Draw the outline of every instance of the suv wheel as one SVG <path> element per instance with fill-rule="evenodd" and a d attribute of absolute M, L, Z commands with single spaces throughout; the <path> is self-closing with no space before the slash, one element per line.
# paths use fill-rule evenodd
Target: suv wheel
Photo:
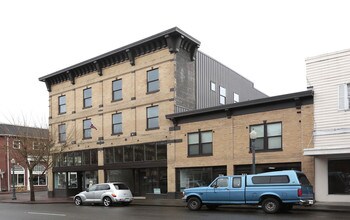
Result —
<path fill-rule="evenodd" d="M 111 198 L 106 196 L 106 197 L 103 198 L 103 203 L 105 207 L 107 207 L 111 205 L 112 203 L 112 202 Z"/>
<path fill-rule="evenodd" d="M 192 197 L 188 200 L 187 205 L 187 206 L 190 210 L 195 211 L 201 209 L 202 204 L 199 198 L 195 197 Z"/>
<path fill-rule="evenodd" d="M 278 212 L 280 208 L 280 203 L 277 199 L 273 198 L 265 198 L 267 199 L 263 200 L 262 204 L 262 208 L 265 213 L 272 214 Z"/>
<path fill-rule="evenodd" d="M 75 198 L 74 201 L 77 206 L 83 205 L 82 204 L 82 200 L 79 196 Z"/>

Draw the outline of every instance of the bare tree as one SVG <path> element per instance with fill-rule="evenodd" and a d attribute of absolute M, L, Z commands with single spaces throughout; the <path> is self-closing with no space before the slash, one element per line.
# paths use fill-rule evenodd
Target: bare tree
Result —
<path fill-rule="evenodd" d="M 0 124 L 0 129 L 5 130 L 11 137 L 16 146 L 12 146 L 10 152 L 12 157 L 15 157 L 18 163 L 25 164 L 29 174 L 30 196 L 30 201 L 35 201 L 34 178 L 35 175 L 33 173 L 35 167 L 42 164 L 45 168 L 40 175 L 42 175 L 53 166 L 53 161 L 51 156 L 54 154 L 61 154 L 64 149 L 67 145 L 66 141 L 57 145 L 54 141 L 58 142 L 55 134 L 58 132 L 51 130 L 51 135 L 48 128 L 35 126 L 33 127 L 27 127 L 24 122 L 22 125 L 16 125 Z M 0 146 L 0 148 L 8 147 L 10 146 Z"/>

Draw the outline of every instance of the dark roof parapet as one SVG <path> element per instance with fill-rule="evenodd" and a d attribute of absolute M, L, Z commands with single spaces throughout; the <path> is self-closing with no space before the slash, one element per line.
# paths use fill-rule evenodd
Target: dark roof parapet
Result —
<path fill-rule="evenodd" d="M 133 43 L 109 52 L 74 65 L 39 78 L 39 80 L 46 83 L 48 91 L 51 91 L 51 85 L 60 83 L 69 80 L 74 84 L 74 78 L 81 76 L 96 70 L 101 77 L 102 73 L 103 68 L 128 60 L 131 65 L 135 65 L 135 58 L 142 55 L 167 47 L 168 47 L 170 53 L 177 53 L 180 49 L 180 48 L 188 52 L 192 61 L 195 60 L 195 55 L 197 50 L 200 45 L 200 42 L 177 27 L 175 27 L 162 32 Z"/>
<path fill-rule="evenodd" d="M 295 102 L 295 106 L 298 110 L 301 105 L 301 99 L 308 99 L 313 98 L 313 92 L 314 91 L 310 90 L 300 92 L 281 95 L 258 99 L 241 102 L 236 103 L 217 106 L 189 111 L 166 115 L 166 118 L 172 121 L 177 121 L 182 118 L 198 116 L 198 115 L 209 114 L 219 112 L 233 112 L 237 109 L 259 107 L 257 106 L 272 104 L 274 103 L 291 101 Z"/>

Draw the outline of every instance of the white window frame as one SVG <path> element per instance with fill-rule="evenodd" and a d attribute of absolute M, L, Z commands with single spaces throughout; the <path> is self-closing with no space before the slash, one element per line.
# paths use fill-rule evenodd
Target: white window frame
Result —
<path fill-rule="evenodd" d="M 234 103 L 240 102 L 239 101 L 239 94 L 235 93 L 233 93 L 233 97 L 234 101 L 233 99 Z"/>
<path fill-rule="evenodd" d="M 25 169 L 20 165 L 14 165 L 16 168 L 17 166 L 17 171 L 15 168 L 14 173 L 14 174 L 16 177 L 15 187 L 16 186 L 24 186 L 25 184 Z M 18 177 L 19 175 L 23 175 L 23 183 L 19 184 L 18 179 L 19 179 Z M 11 167 L 11 184 L 13 180 L 13 168 L 15 167 Z M 21 170 L 18 169 L 19 167 Z"/>
<path fill-rule="evenodd" d="M 339 85 L 338 94 L 338 109 L 343 111 L 348 110 L 350 109 L 350 83 L 347 83 Z"/>
<path fill-rule="evenodd" d="M 215 93 L 216 89 L 216 83 L 212 81 L 210 83 L 210 87 L 211 91 L 214 91 Z"/>
<path fill-rule="evenodd" d="M 219 90 L 220 95 L 219 100 L 220 104 L 225 105 L 226 103 L 226 88 L 225 88 L 221 86 L 220 85 Z"/>
<path fill-rule="evenodd" d="M 45 166 L 40 164 L 39 164 L 35 166 L 33 170 L 33 175 L 38 175 L 37 177 L 38 179 L 38 183 L 40 184 L 34 184 L 34 186 L 47 186 L 47 173 L 45 169 Z M 45 184 L 43 184 L 41 185 L 39 180 L 40 176 L 40 175 L 44 175 L 45 177 Z"/>
<path fill-rule="evenodd" d="M 21 141 L 19 140 L 14 140 L 13 143 L 13 148 L 16 149 L 20 149 L 21 147 Z"/>

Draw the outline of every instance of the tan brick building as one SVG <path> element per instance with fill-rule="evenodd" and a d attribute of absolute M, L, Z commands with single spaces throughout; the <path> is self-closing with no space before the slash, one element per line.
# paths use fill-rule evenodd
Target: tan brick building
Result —
<path fill-rule="evenodd" d="M 50 112 L 50 129 L 56 144 L 55 148 L 56 152 L 53 156 L 54 166 L 49 172 L 48 185 L 50 196 L 71 196 L 84 189 L 92 183 L 111 181 L 122 181 L 127 183 L 135 195 L 146 195 L 160 192 L 164 195 L 174 195 L 173 187 L 174 173 L 168 166 L 172 159 L 171 145 L 174 141 L 171 121 L 166 119 L 166 115 L 203 107 L 265 97 L 267 96 L 255 89 L 252 83 L 213 59 L 198 51 L 200 42 L 178 28 L 173 28 L 158 34 L 40 78 L 39 80 L 45 82 L 49 92 Z"/>
<path fill-rule="evenodd" d="M 172 135 L 174 142 L 168 145 L 168 181 L 168 192 L 179 192 L 186 188 L 210 183 L 214 178 L 221 174 L 229 175 L 247 173 L 251 173 L 252 155 L 250 150 L 251 144 L 249 134 L 251 130 L 255 130 L 259 136 L 254 143 L 256 151 L 256 164 L 257 172 L 262 172 L 289 169 L 302 170 L 314 184 L 314 163 L 312 158 L 303 155 L 303 149 L 313 147 L 312 135 L 313 129 L 313 95 L 311 91 L 302 92 L 255 100 L 174 114 L 166 116 L 174 123 Z"/>

